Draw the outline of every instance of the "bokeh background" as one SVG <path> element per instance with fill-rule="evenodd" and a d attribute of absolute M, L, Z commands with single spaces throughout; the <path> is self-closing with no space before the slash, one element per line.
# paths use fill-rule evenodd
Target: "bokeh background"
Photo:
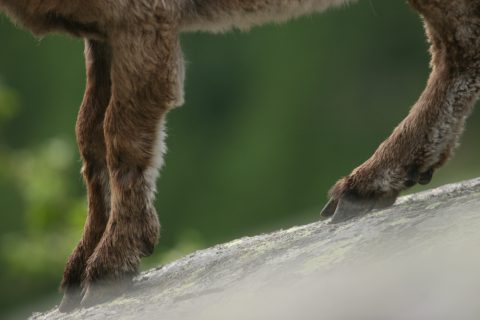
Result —
<path fill-rule="evenodd" d="M 143 262 L 142 269 L 168 262 L 192 251 L 237 238 L 315 221 L 326 198 L 327 190 L 337 179 L 368 158 L 378 145 L 405 115 L 422 90 L 428 74 L 427 46 L 420 20 L 403 1 L 364 0 L 357 4 L 281 25 L 272 25 L 256 28 L 249 33 L 233 32 L 224 35 L 190 34 L 181 37 L 187 62 L 186 104 L 169 115 L 169 151 L 159 184 L 157 207 L 163 228 L 161 243 L 152 257 Z M 80 237 L 86 210 L 85 193 L 79 171 L 81 166 L 75 144 L 74 125 L 85 82 L 82 41 L 60 36 L 50 36 L 40 41 L 13 26 L 6 17 L 0 16 L 0 318 L 14 318 L 53 306 L 61 298 L 57 291 L 66 259 Z M 480 116 L 478 112 L 471 119 L 461 147 L 454 160 L 436 175 L 433 186 L 480 176 L 478 137 L 480 133 Z"/>

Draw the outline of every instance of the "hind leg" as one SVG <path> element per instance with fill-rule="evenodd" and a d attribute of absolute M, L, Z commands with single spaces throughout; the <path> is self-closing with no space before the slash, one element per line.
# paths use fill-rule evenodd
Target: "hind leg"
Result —
<path fill-rule="evenodd" d="M 83 162 L 83 167 L 82 171 L 87 189 L 88 203 L 88 214 L 82 238 L 73 252 L 68 261 L 65 269 L 61 287 L 64 292 L 64 297 L 60 306 L 60 311 L 65 312 L 71 310 L 79 305 L 81 300 L 81 283 L 83 279 L 87 260 L 93 252 L 103 234 L 108 218 L 110 207 L 110 196 L 103 125 L 105 114 L 111 96 L 110 69 L 110 50 L 107 44 L 87 40 L 85 44 L 85 55 L 87 71 L 87 80 L 86 91 L 78 118 L 76 131 L 78 143 Z"/>
<path fill-rule="evenodd" d="M 423 184 L 429 183 L 435 170 L 442 166 L 450 157 L 460 138 L 466 120 L 472 110 L 480 92 L 480 3 L 475 0 L 410 0 L 413 7 L 422 14 L 431 45 L 432 63 L 432 71 L 425 90 L 408 115 L 387 140 L 381 144 L 372 157 L 346 177 L 342 178 L 330 191 L 331 199 L 322 213 L 323 217 L 333 216 L 333 222 L 342 221 L 365 213 L 375 208 L 380 208 L 392 205 L 400 192 L 418 183 Z"/>

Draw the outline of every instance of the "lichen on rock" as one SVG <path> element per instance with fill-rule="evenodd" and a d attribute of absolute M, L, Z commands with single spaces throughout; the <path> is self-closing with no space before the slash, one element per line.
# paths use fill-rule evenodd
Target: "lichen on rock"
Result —
<path fill-rule="evenodd" d="M 365 216 L 339 224 L 330 224 L 325 221 L 265 235 L 241 239 L 191 254 L 173 263 L 150 270 L 138 276 L 131 291 L 111 302 L 65 315 L 54 309 L 46 313 L 33 315 L 30 319 L 210 319 L 414 319 L 480 319 L 480 307 L 477 300 L 480 293 L 480 254 L 477 249 L 480 244 L 480 178 L 401 198 L 392 208 L 371 213 Z"/>

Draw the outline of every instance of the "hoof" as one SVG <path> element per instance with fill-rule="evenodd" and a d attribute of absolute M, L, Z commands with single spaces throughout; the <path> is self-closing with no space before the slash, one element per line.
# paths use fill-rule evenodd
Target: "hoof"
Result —
<path fill-rule="evenodd" d="M 74 290 L 68 290 L 65 292 L 61 302 L 59 306 L 59 311 L 62 313 L 66 313 L 70 312 L 79 307 L 82 299 L 81 290 L 76 289 Z"/>
<path fill-rule="evenodd" d="M 330 199 L 326 206 L 322 210 L 320 215 L 322 220 L 332 217 L 331 223 L 337 223 L 346 221 L 356 217 L 359 217 L 364 215 L 375 209 L 380 209 L 392 206 L 397 197 L 396 195 L 388 197 L 368 198 L 364 198 L 350 194 L 346 194 L 337 199 Z"/>
<path fill-rule="evenodd" d="M 129 290 L 132 284 L 131 279 L 124 279 L 126 280 L 108 281 L 102 281 L 87 285 L 84 291 L 83 299 L 81 301 L 81 305 L 84 309 L 90 307 L 110 301 L 120 296 Z"/>

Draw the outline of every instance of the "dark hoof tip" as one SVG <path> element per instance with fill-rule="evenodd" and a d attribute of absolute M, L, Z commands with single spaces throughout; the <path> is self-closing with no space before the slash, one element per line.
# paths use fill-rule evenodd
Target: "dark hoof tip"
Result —
<path fill-rule="evenodd" d="M 433 177 L 434 170 L 432 169 L 431 169 L 426 172 L 421 174 L 420 174 L 418 182 L 421 185 L 426 185 L 430 183 L 432 181 Z"/>
<path fill-rule="evenodd" d="M 338 205 L 338 201 L 332 198 L 331 198 L 322 210 L 320 214 L 320 219 L 323 220 L 327 219 L 334 215 L 337 207 Z"/>
<path fill-rule="evenodd" d="M 408 188 L 412 187 L 418 183 L 418 184 L 422 185 L 426 185 L 430 183 L 433 177 L 434 171 L 434 169 L 432 168 L 424 172 L 419 172 L 418 168 L 413 168 L 408 174 L 408 178 L 405 183 L 405 186 Z"/>

